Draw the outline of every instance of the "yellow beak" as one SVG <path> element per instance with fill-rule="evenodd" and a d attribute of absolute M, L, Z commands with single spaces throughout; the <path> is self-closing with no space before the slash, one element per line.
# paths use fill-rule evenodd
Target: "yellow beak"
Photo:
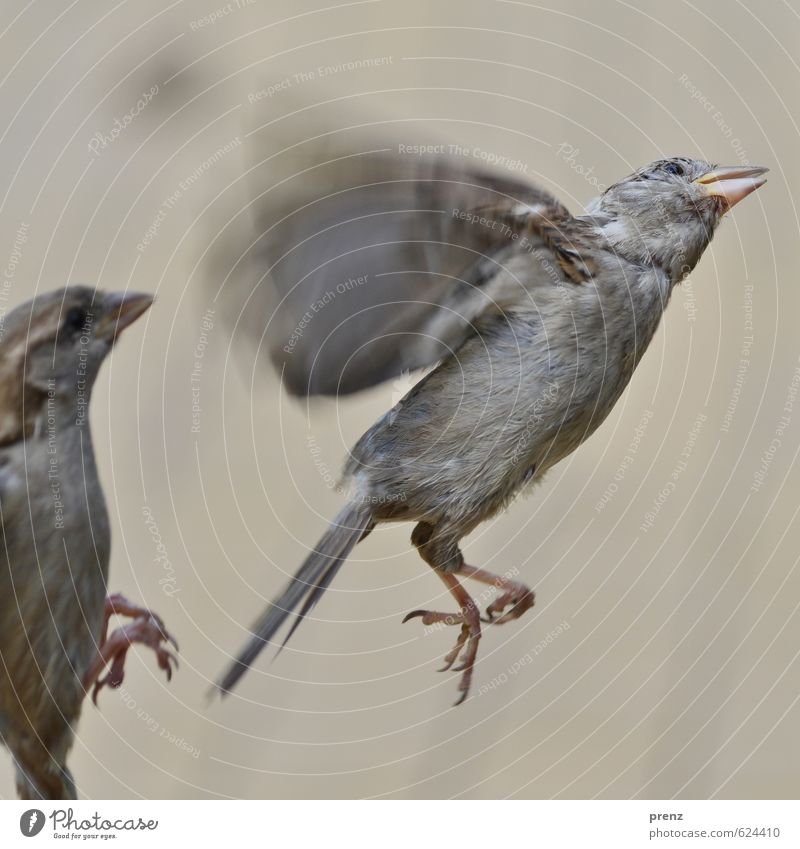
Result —
<path fill-rule="evenodd" d="M 717 168 L 696 179 L 693 183 L 702 185 L 708 195 L 722 198 L 725 202 L 728 210 L 748 195 L 764 184 L 766 180 L 762 175 L 768 171 L 766 167 L 752 166 L 730 166 Z"/>

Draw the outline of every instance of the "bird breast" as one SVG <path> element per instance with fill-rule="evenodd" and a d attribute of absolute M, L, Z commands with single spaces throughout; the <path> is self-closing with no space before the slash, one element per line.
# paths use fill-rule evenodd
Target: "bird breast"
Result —
<path fill-rule="evenodd" d="M 109 523 L 88 432 L 72 426 L 59 429 L 57 436 L 39 431 L 31 438 L 3 448 L 0 457 L 0 501 L 4 542 L 0 556 L 0 646 L 8 673 L 14 680 L 14 685 L 33 712 L 44 693 L 63 694 L 67 702 L 95 654 L 102 620 L 110 546 Z M 10 681 L 0 681 L 0 692 L 9 686 Z"/>
<path fill-rule="evenodd" d="M 435 503 L 465 515 L 484 505 L 492 511 L 507 501 L 517 489 L 569 454 L 599 427 L 623 392 L 658 323 L 662 310 L 659 281 L 606 279 L 579 285 L 537 287 L 526 300 L 498 314 L 483 316 L 474 335 L 450 358 L 421 380 L 354 448 L 347 471 L 357 475 L 359 488 L 378 492 L 380 503 L 402 502 L 403 513 L 419 512 L 416 501 L 427 510 Z"/>

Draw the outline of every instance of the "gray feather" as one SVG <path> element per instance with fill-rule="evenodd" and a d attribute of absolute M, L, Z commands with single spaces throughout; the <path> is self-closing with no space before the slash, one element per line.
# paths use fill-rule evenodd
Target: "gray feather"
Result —
<path fill-rule="evenodd" d="M 452 355 L 474 331 L 476 317 L 497 305 L 490 285 L 511 242 L 509 229 L 463 216 L 479 210 L 505 211 L 536 206 L 567 212 L 550 194 L 516 177 L 479 170 L 461 157 L 414 156 L 397 152 L 385 139 L 366 136 L 363 130 L 316 133 L 305 124 L 296 134 L 273 123 L 251 136 L 253 165 L 248 175 L 253 188 L 254 227 L 247 244 L 237 232 L 238 249 L 224 239 L 224 255 L 217 254 L 215 277 L 225 279 L 224 298 L 232 318 L 260 347 L 263 342 L 290 392 L 303 396 L 349 394 L 405 372 L 427 367 Z"/>

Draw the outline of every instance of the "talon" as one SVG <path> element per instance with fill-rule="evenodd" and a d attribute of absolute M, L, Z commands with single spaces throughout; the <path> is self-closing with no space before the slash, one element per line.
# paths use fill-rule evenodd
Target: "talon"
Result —
<path fill-rule="evenodd" d="M 444 672 L 450 670 L 453 664 L 457 659 L 464 645 L 469 637 L 469 627 L 465 622 L 454 647 L 444 658 L 445 666 L 438 670 L 440 672 Z"/>
<path fill-rule="evenodd" d="M 401 624 L 404 624 L 414 618 L 420 617 L 424 617 L 427 611 L 423 610 L 415 610 L 408 613 L 403 619 Z"/>
<path fill-rule="evenodd" d="M 129 648 L 134 643 L 139 643 L 154 650 L 159 668 L 166 673 L 167 680 L 171 681 L 174 663 L 175 669 L 179 668 L 178 658 L 161 644 L 166 642 L 179 651 L 177 642 L 166 628 L 161 617 L 145 608 L 133 604 L 120 595 L 113 595 L 106 600 L 105 616 L 98 655 L 83 679 L 85 689 L 92 687 L 92 700 L 96 705 L 99 692 L 105 686 L 115 689 L 120 687 L 124 679 L 124 665 Z M 111 635 L 107 636 L 108 622 L 112 615 L 133 617 L 134 621 L 115 630 Z M 108 671 L 104 677 L 99 676 L 108 666 Z"/>
<path fill-rule="evenodd" d="M 167 650 L 162 649 L 157 652 L 157 658 L 159 667 L 166 672 L 167 680 L 171 681 L 173 672 L 171 664 L 174 663 L 177 670 L 179 667 L 179 663 L 177 657 Z"/>
<path fill-rule="evenodd" d="M 417 618 L 421 617 L 423 624 L 427 626 L 439 623 L 443 623 L 447 625 L 456 625 L 464 623 L 462 614 L 443 613 L 425 610 L 415 610 L 405 616 L 403 620 L 403 624 L 413 618 Z"/>
<path fill-rule="evenodd" d="M 503 624 L 518 618 L 535 605 L 535 596 L 533 592 L 523 585 L 516 585 L 496 599 L 486 608 L 486 618 L 482 620 L 493 624 Z"/>

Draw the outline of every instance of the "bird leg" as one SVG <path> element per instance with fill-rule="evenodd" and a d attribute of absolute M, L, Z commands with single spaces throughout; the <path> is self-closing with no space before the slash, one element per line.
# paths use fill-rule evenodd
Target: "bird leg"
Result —
<path fill-rule="evenodd" d="M 481 633 L 479 612 L 476 604 L 453 574 L 436 570 L 437 574 L 445 584 L 459 605 L 459 613 L 442 613 L 434 611 L 416 610 L 406 615 L 402 622 L 406 622 L 413 618 L 421 618 L 424 625 L 432 625 L 438 623 L 462 626 L 454 647 L 444 658 L 445 666 L 439 671 L 448 671 L 461 654 L 461 664 L 453 670 L 463 672 L 458 689 L 462 693 L 454 705 L 460 705 L 468 696 Z"/>
<path fill-rule="evenodd" d="M 495 587 L 500 591 L 496 599 L 488 605 L 483 621 L 495 624 L 502 624 L 517 618 L 535 605 L 535 594 L 523 583 L 462 563 L 457 573 L 464 576 Z M 510 610 L 503 612 L 510 605 Z"/>
<path fill-rule="evenodd" d="M 171 680 L 173 662 L 178 666 L 177 657 L 161 644 L 167 640 L 178 651 L 177 642 L 166 629 L 160 617 L 152 611 L 131 602 L 119 593 L 106 597 L 103 623 L 97 656 L 84 677 L 84 690 L 93 686 L 92 698 L 96 704 L 99 691 L 105 686 L 117 689 L 123 681 L 125 660 L 128 650 L 133 643 L 142 643 L 155 651 L 159 667 L 167 673 L 167 679 Z M 112 615 L 131 617 L 134 621 L 117 629 L 109 636 L 108 632 L 109 622 Z M 99 675 L 110 665 L 109 671 L 103 679 Z"/>

